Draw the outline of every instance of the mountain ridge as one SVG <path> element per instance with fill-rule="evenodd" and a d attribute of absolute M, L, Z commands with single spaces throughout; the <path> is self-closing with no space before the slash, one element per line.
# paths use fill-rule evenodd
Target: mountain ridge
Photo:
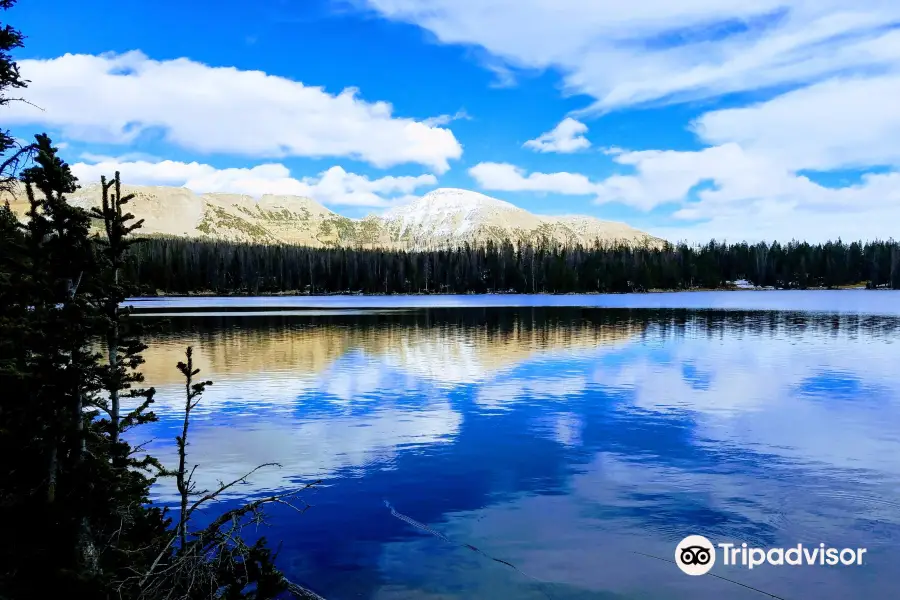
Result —
<path fill-rule="evenodd" d="M 379 215 L 373 214 L 357 219 L 342 216 L 313 199 L 305 196 L 266 194 L 259 197 L 230 193 L 196 193 L 185 187 L 122 185 L 123 193 L 136 195 L 127 207 L 138 219 L 144 219 L 143 234 L 162 235 L 241 242 L 282 243 L 319 247 L 350 247 L 421 250 L 508 239 L 514 243 L 544 240 L 550 244 L 592 246 L 596 241 L 604 245 L 661 246 L 665 241 L 620 222 L 606 221 L 583 215 L 551 216 L 535 214 L 506 201 L 460 188 L 438 188 L 408 203 L 393 207 Z M 70 203 L 84 208 L 101 205 L 101 188 L 99 184 L 89 184 L 69 195 Z M 0 201 L 8 200 L 19 218 L 24 218 L 28 208 L 24 191 L 20 185 L 13 193 L 0 194 Z"/>

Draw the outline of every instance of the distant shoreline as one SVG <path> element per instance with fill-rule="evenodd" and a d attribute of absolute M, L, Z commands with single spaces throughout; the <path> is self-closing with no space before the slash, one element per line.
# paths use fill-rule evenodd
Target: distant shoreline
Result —
<path fill-rule="evenodd" d="M 811 287 L 804 289 L 779 289 L 768 287 L 736 287 L 673 289 L 652 289 L 641 292 L 574 292 L 560 293 L 544 292 L 526 293 L 514 292 L 460 293 L 387 293 L 336 292 L 311 294 L 299 291 L 281 292 L 225 292 L 203 291 L 185 293 L 172 293 L 159 291 L 154 295 L 142 295 L 130 299 L 213 297 L 331 297 L 350 296 L 377 297 L 472 296 L 495 296 L 499 295 L 520 296 L 569 296 L 630 295 L 644 295 L 672 293 L 719 292 L 761 292 L 784 291 L 798 292 L 821 291 L 849 291 L 853 290 L 884 291 L 890 289 L 884 287 L 872 289 L 866 288 L 864 283 L 850 286 L 822 287 Z"/>

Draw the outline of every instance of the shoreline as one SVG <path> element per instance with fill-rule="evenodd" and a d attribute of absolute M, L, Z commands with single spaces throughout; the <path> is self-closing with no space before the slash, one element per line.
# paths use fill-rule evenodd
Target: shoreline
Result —
<path fill-rule="evenodd" d="M 889 288 L 880 288 L 870 289 L 862 285 L 830 287 L 813 287 L 802 289 L 793 288 L 747 287 L 699 288 L 679 289 L 652 289 L 644 291 L 622 292 L 567 292 L 561 293 L 545 292 L 525 293 L 515 292 L 455 293 L 426 293 L 422 292 L 406 293 L 387 293 L 336 292 L 311 294 L 299 291 L 277 292 L 217 292 L 208 290 L 184 293 L 173 293 L 157 290 L 157 294 L 136 296 L 130 299 L 220 297 L 338 297 L 342 296 L 365 297 L 402 297 L 483 296 L 566 296 L 641 295 L 707 292 L 771 292 L 775 291 L 802 292 L 833 291 L 889 291 Z"/>

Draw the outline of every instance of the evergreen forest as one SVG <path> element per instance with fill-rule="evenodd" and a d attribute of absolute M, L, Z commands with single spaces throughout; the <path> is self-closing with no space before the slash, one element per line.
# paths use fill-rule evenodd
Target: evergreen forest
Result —
<path fill-rule="evenodd" d="M 341 248 L 313 248 L 159 237 L 150 239 L 133 250 L 123 270 L 127 279 L 140 286 L 144 293 L 184 294 L 204 291 L 218 294 L 329 293 L 399 294 L 420 293 L 605 293 L 728 288 L 741 279 L 752 285 L 782 289 L 859 287 L 900 289 L 900 242 L 830 242 L 825 244 L 789 243 L 730 244 L 711 242 L 705 246 L 671 245 L 664 248 L 554 247 L 539 245 L 503 243 L 419 252 Z"/>

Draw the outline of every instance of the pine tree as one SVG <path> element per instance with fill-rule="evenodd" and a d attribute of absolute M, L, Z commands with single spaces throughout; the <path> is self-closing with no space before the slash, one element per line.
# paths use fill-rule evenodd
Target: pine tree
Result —
<path fill-rule="evenodd" d="M 142 388 L 140 330 L 119 305 L 136 289 L 122 276 L 141 224 L 122 209 L 132 197 L 122 194 L 119 173 L 109 182 L 102 178 L 103 205 L 90 213 L 69 203 L 66 197 L 77 189 L 77 181 L 46 134 L 37 135 L 34 142 L 8 156 L 17 144 L 7 131 L 0 131 L 0 152 L 4 157 L 0 182 L 11 190 L 22 161 L 30 165 L 19 174 L 29 205 L 27 219 L 21 224 L 7 204 L 0 206 L 0 386 L 0 518 L 6 527 L 0 555 L 0 598 L 29 598 L 64 593 L 69 597 L 124 600 L 170 597 L 173 590 L 188 590 L 182 597 L 270 599 L 286 588 L 301 597 L 316 598 L 314 594 L 287 581 L 274 565 L 275 557 L 262 540 L 251 546 L 223 526 L 257 514 L 268 499 L 258 500 L 224 514 L 191 540 L 194 570 L 186 572 L 166 568 L 186 555 L 185 543 L 173 548 L 167 513 L 151 503 L 148 495 L 155 476 L 169 474 L 154 458 L 131 446 L 122 434 L 156 418 L 150 410 L 155 390 Z M 23 36 L 8 25 L 0 29 L 0 107 L 13 100 L 7 92 L 26 86 L 9 51 L 22 45 Z M 173 284 L 190 287 L 195 254 L 180 253 L 186 260 Z M 241 252 L 237 283 L 246 282 L 245 255 Z M 215 575 L 198 586 L 191 582 L 198 571 Z M 104 226 L 102 234 L 90 235 L 92 216 Z M 0 11 L 9 9 L 15 0 L 0 0 Z M 183 518 L 176 533 L 188 533 Z"/>
<path fill-rule="evenodd" d="M 25 101 L 10 93 L 27 86 L 27 81 L 23 80 L 19 71 L 18 66 L 11 56 L 11 51 L 24 46 L 24 37 L 20 31 L 7 24 L 0 23 L 0 107 L 5 106 L 14 101 Z M 29 146 L 20 146 L 8 130 L 0 130 L 0 186 L 0 190 L 9 190 L 15 182 L 18 167 L 28 158 L 33 148 Z M 16 0 L 0 0 L 0 11 L 9 10 L 15 4 Z"/>
<path fill-rule="evenodd" d="M 118 444 L 123 425 L 120 394 L 126 390 L 130 398 L 144 398 L 138 408 L 148 408 L 154 390 L 132 389 L 132 384 L 143 382 L 143 378 L 136 368 L 143 363 L 140 353 L 147 347 L 139 340 L 140 330 L 136 323 L 129 319 L 130 309 L 119 306 L 137 290 L 134 286 L 122 281 L 121 274 L 131 247 L 143 240 L 130 235 L 142 226 L 143 220 L 135 221 L 133 214 L 123 212 L 123 207 L 133 198 L 133 194 L 122 196 L 120 175 L 118 171 L 110 182 L 101 177 L 102 207 L 92 209 L 92 214 L 103 222 L 105 236 L 97 236 L 103 268 L 105 292 L 102 303 L 103 323 L 108 361 L 100 376 L 109 395 L 109 403 L 102 408 L 109 418 L 110 434 L 114 445 Z M 138 424 L 140 414 L 130 414 L 125 420 L 126 427 Z"/>
<path fill-rule="evenodd" d="M 248 476 L 209 492 L 192 489 L 184 461 L 189 412 L 205 386 L 189 381 L 196 373 L 190 359 L 179 368 L 189 377 L 185 430 L 178 442 L 182 460 L 177 472 L 187 511 L 182 511 L 173 533 L 166 512 L 150 503 L 149 492 L 155 476 L 172 474 L 122 438 L 128 430 L 152 420 L 153 389 L 139 389 L 142 344 L 129 312 L 118 307 L 132 288 L 119 277 L 140 224 L 122 208 L 131 198 L 122 194 L 118 172 L 112 181 L 101 180 L 104 202 L 92 214 L 103 223 L 105 235 L 89 235 L 90 215 L 65 200 L 76 188 L 76 181 L 46 135 L 37 135 L 35 165 L 22 172 L 31 207 L 28 222 L 21 225 L 6 206 L 0 212 L 0 297 L 6 310 L 0 321 L 0 388 L 5 391 L 0 413 L 0 506 L 9 542 L 1 549 L 0 598 L 33 598 L 36 590 L 64 589 L 74 597 L 156 600 L 175 590 L 180 597 L 202 599 L 217 597 L 269 600 L 285 590 L 309 599 L 317 596 L 285 579 L 264 539 L 250 545 L 241 540 L 240 531 L 247 523 L 258 522 L 264 504 L 296 498 L 296 491 L 256 500 L 224 514 L 199 531 L 190 530 L 190 513 Z M 105 355 L 94 350 L 105 341 Z M 129 410 L 123 412 L 122 399 L 128 400 Z"/>
<path fill-rule="evenodd" d="M 30 204 L 29 220 L 23 228 L 16 260 L 7 262 L 9 280 L 3 294 L 22 319 L 18 332 L 11 332 L 18 343 L 6 358 L 17 365 L 15 373 L 7 372 L 2 387 L 11 399 L 3 416 L 3 449 L 19 448 L 7 468 L 11 476 L 2 483 L 8 487 L 3 509 L 21 513 L 14 521 L 37 529 L 21 535 L 44 538 L 7 559 L 25 574 L 40 569 L 52 578 L 61 578 L 75 589 L 96 576 L 99 568 L 95 530 L 91 522 L 93 483 L 89 483 L 94 454 L 89 451 L 89 409 L 97 393 L 94 358 L 90 346 L 94 313 L 91 307 L 90 278 L 95 268 L 93 250 L 88 238 L 88 216 L 65 201 L 65 195 L 75 190 L 75 180 L 68 167 L 58 156 L 47 135 L 36 136 L 35 165 L 25 170 L 22 177 Z M 23 449 L 28 462 L 21 460 Z"/>

